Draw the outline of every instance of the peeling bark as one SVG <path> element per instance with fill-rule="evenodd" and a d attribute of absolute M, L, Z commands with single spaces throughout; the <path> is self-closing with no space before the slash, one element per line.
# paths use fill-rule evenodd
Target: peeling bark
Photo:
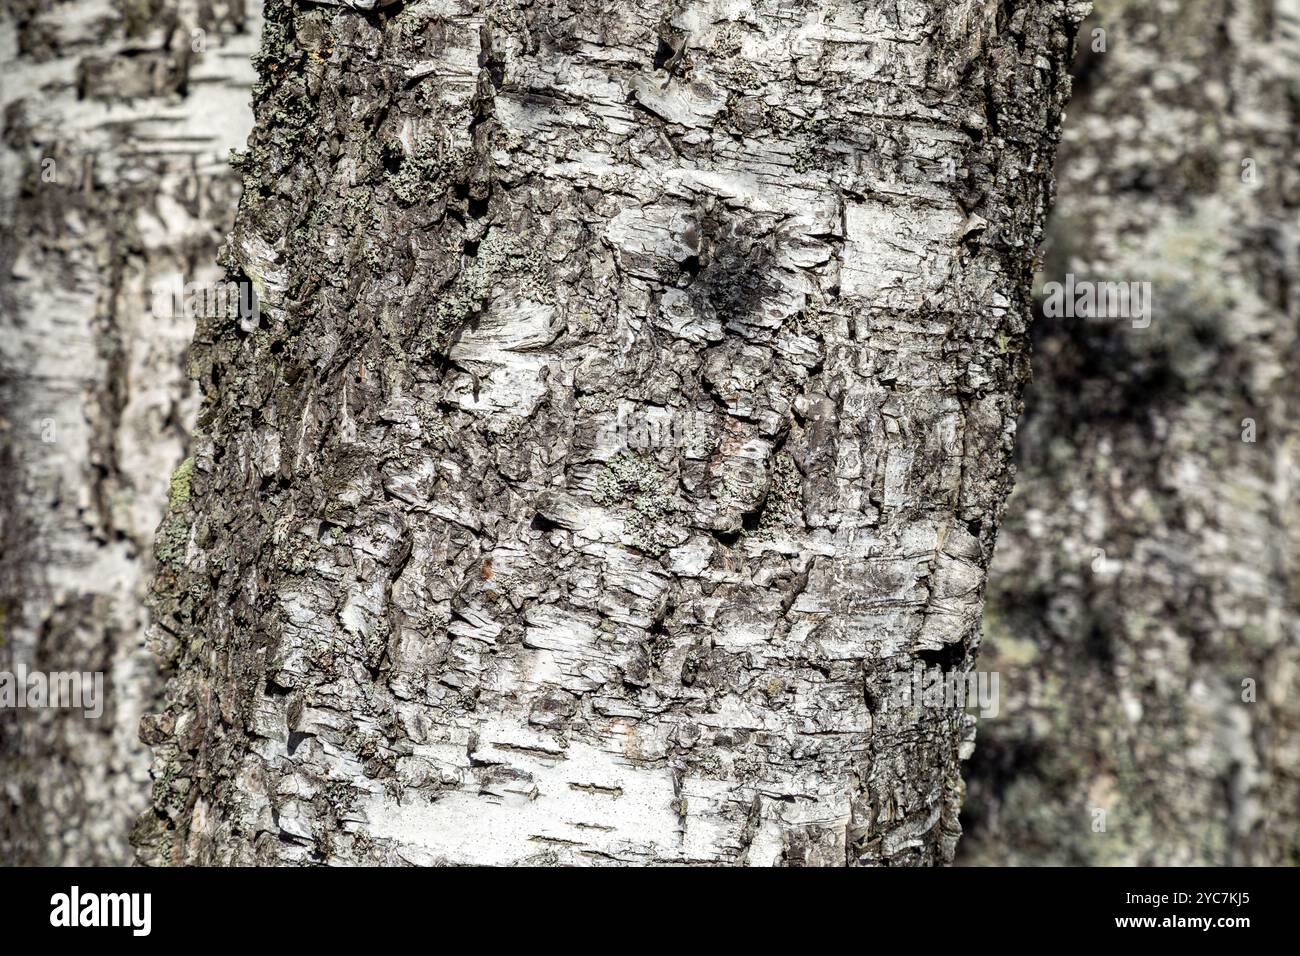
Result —
<path fill-rule="evenodd" d="M 1001 717 L 983 725 L 971 771 L 964 861 L 975 864 L 1275 865 L 1300 863 L 1300 439 L 1297 429 L 1300 307 L 1300 5 L 1293 0 L 1245 3 L 1185 1 L 1161 4 L 1104 2 L 1079 36 L 1085 55 L 1058 166 L 1060 197 L 1051 232 L 1046 277 L 1152 281 L 1154 310 L 1149 329 L 1077 319 L 1037 320 L 1036 376 L 1022 428 L 1020 476 L 993 564 L 981 666 L 1000 671 L 1006 693 Z M 1106 30 L 1106 52 L 1091 51 L 1093 28 Z"/>
<path fill-rule="evenodd" d="M 238 182 L 225 163 L 228 149 L 243 142 L 252 119 L 247 100 L 258 18 L 241 3 L 18 0 L 7 5 L 0 26 L 3 142 L 0 146 L 0 550 L 0 669 L 104 671 L 107 706 L 99 719 L 87 720 L 80 711 L 0 709 L 0 862 L 100 865 L 130 860 L 129 826 L 149 802 L 149 751 L 138 739 L 138 719 L 162 689 L 157 667 L 144 647 L 144 597 L 153 538 L 166 497 L 167 477 L 179 461 L 198 402 L 185 364 L 193 321 L 149 310 L 153 285 L 173 273 L 195 282 L 216 279 L 215 254 L 236 203 Z"/>
<path fill-rule="evenodd" d="M 155 799 L 133 836 L 144 862 L 931 864 L 952 859 L 972 723 L 960 708 L 904 708 L 891 678 L 920 662 L 962 672 L 973 665 L 986 567 L 1010 477 L 1009 459 L 1027 360 L 1031 262 L 1047 204 L 1072 34 L 1086 5 L 1055 2 L 739 3 L 418 2 L 366 10 L 270 0 L 240 210 L 224 261 L 260 298 L 258 322 L 200 324 L 194 350 L 203 396 L 192 468 L 162 527 L 184 556 L 161 564 L 153 592 L 156 643 L 177 666 L 164 708 L 141 724 L 154 753 Z M 668 441 L 629 439 L 619 421 L 638 425 Z"/>

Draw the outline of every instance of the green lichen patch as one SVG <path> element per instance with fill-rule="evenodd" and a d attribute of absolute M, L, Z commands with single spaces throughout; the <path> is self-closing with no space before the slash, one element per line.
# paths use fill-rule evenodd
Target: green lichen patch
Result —
<path fill-rule="evenodd" d="M 418 140 L 411 156 L 401 156 L 401 145 L 393 141 L 385 145 L 385 152 L 390 160 L 400 159 L 400 169 L 389 179 L 389 186 L 395 198 L 401 203 L 409 206 L 421 201 L 438 197 L 469 168 L 472 160 L 472 152 L 468 147 L 455 145 L 438 138 L 431 137 Z"/>
<path fill-rule="evenodd" d="M 191 483 L 194 467 L 194 457 L 187 457 L 176 470 L 171 477 L 169 491 L 169 504 L 173 509 L 188 503 L 191 496 Z"/>
<path fill-rule="evenodd" d="M 754 536 L 760 539 L 770 538 L 775 533 L 784 529 L 802 526 L 802 479 L 792 456 L 785 452 L 778 452 L 773 463 L 768 494 Z"/>
<path fill-rule="evenodd" d="M 445 348 L 453 333 L 485 306 L 498 283 L 508 278 L 515 280 L 523 298 L 540 304 L 553 305 L 557 299 L 539 250 L 527 248 L 520 235 L 492 229 L 482 240 L 472 261 L 463 269 L 451 291 L 439 302 L 435 310 L 431 338 L 439 351 Z"/>
<path fill-rule="evenodd" d="M 175 570 L 179 569 L 184 559 L 188 539 L 189 527 L 188 523 L 181 519 L 169 516 L 160 527 L 155 537 L 155 557 L 161 566 Z"/>
<path fill-rule="evenodd" d="M 614 409 L 617 404 L 617 399 L 612 395 L 605 393 L 596 393 L 594 394 L 586 394 L 578 396 L 575 402 L 575 406 L 579 411 L 589 414 L 596 414 Z"/>
<path fill-rule="evenodd" d="M 152 793 L 154 805 L 172 813 L 179 813 L 185 808 L 191 784 L 190 779 L 184 776 L 177 763 L 168 761 L 161 774 L 156 776 L 153 783 Z"/>
<path fill-rule="evenodd" d="M 626 527 L 634 545 L 648 554 L 659 555 L 677 542 L 670 517 L 676 510 L 666 478 L 652 461 L 641 456 L 628 454 L 619 456 L 607 463 L 605 471 L 597 478 L 594 501 L 601 506 L 621 506 L 629 511 Z"/>
<path fill-rule="evenodd" d="M 191 485 L 194 468 L 194 458 L 187 457 L 170 478 L 167 513 L 155 536 L 154 549 L 155 558 L 163 570 L 179 571 L 183 563 L 187 547 L 190 527 L 189 514 L 189 505 L 192 495 Z"/>

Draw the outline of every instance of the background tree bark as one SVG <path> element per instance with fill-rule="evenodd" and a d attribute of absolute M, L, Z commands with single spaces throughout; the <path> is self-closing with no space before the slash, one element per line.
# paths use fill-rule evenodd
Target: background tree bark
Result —
<path fill-rule="evenodd" d="M 197 404 L 185 360 L 194 323 L 181 315 L 154 314 L 149 307 L 152 286 L 175 274 L 197 283 L 216 279 L 215 251 L 231 220 L 239 184 L 226 163 L 229 148 L 243 143 L 251 121 L 248 98 L 259 14 L 239 0 L 224 2 L 17 0 L 6 4 L 0 24 L 0 102 L 4 138 L 0 148 L 0 669 L 104 671 L 107 707 L 99 720 L 87 720 L 80 711 L 0 710 L 0 863 L 118 864 L 129 861 L 128 831 L 149 798 L 149 753 L 138 737 L 139 716 L 161 690 L 156 665 L 144 647 L 144 594 L 153 538 L 167 495 L 167 477 L 181 459 Z"/>
<path fill-rule="evenodd" d="M 1300 221 L 1300 5 L 1294 1 L 1126 3 L 1109 0 L 1081 32 L 1081 77 L 1058 163 L 1059 195 L 1045 277 L 1153 281 L 1155 310 L 1150 328 L 1041 317 L 1036 321 L 1035 378 L 1022 426 L 1020 475 L 993 566 L 981 666 L 1002 672 L 1003 715 L 983 724 L 971 769 L 964 862 L 1191 865 L 1300 863 L 1300 514 L 1297 414 Z M 1106 52 L 1091 52 L 1094 27 L 1106 30 Z M 1094 832 L 1096 810 L 1105 810 L 1105 832 Z"/>
<path fill-rule="evenodd" d="M 1045 213 L 1071 33 L 1085 6 L 1054 2 L 744 3 L 413 3 L 371 11 L 269 2 L 241 207 L 225 264 L 259 291 L 260 322 L 202 324 L 194 352 L 204 396 L 192 462 L 160 532 L 185 555 L 161 564 L 154 590 L 158 642 L 177 666 L 166 707 L 141 725 L 155 752 L 155 801 L 134 836 L 148 862 L 492 862 L 937 863 L 952 858 L 971 725 L 960 708 L 905 708 L 891 679 L 917 662 L 964 672 L 977 645 L 984 573 L 1009 480 L 1009 457 L 1026 365 L 1032 255 Z M 666 429 L 671 440 L 623 441 L 619 419 Z"/>

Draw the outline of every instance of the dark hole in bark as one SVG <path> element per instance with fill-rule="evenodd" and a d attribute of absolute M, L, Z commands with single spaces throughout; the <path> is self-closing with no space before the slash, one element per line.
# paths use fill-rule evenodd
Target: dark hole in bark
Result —
<path fill-rule="evenodd" d="M 547 532 L 559 529 L 560 525 L 540 514 L 535 514 L 530 523 L 531 528 L 538 531 Z"/>
<path fill-rule="evenodd" d="M 1084 644 L 1084 648 L 1087 655 L 1094 660 L 1107 664 L 1112 663 L 1114 659 L 1114 651 L 1109 630 L 1097 621 L 1093 621 L 1090 625 Z"/>
<path fill-rule="evenodd" d="M 383 165 L 387 173 L 391 175 L 396 174 L 399 172 L 404 161 L 404 154 L 399 147 L 382 149 L 382 159 Z"/>
<path fill-rule="evenodd" d="M 916 652 L 914 656 L 927 668 L 936 666 L 945 672 L 955 669 L 965 660 L 965 646 L 962 641 L 950 644 L 945 644 L 941 648 L 933 650 L 923 650 Z"/>
<path fill-rule="evenodd" d="M 734 531 L 725 531 L 711 530 L 710 533 L 717 541 L 729 547 L 735 546 L 738 542 L 742 533 L 740 530 Z"/>
<path fill-rule="evenodd" d="M 653 67 L 656 69 L 663 69 L 669 60 L 674 56 L 675 52 L 673 48 L 663 38 L 659 38 L 656 51 L 653 60 Z"/>

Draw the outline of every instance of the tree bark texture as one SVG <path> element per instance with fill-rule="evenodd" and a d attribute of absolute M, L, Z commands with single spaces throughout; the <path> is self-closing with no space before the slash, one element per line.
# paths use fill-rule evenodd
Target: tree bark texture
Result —
<path fill-rule="evenodd" d="M 139 718 L 162 690 L 156 665 L 145 649 L 144 599 L 154 534 L 199 401 L 185 361 L 194 323 L 180 314 L 155 314 L 150 308 L 152 286 L 173 275 L 197 282 L 219 278 L 214 254 L 233 219 L 239 181 L 227 164 L 228 149 L 243 144 L 252 119 L 248 101 L 258 16 L 241 3 L 18 0 L 7 4 L 0 25 L 3 142 L 0 146 L 0 635 L 0 669 L 103 671 L 106 701 L 102 718 L 89 720 L 78 710 L 0 710 L 0 861 L 6 863 L 91 864 L 128 862 L 130 824 L 149 803 L 149 752 L 138 736 Z"/>
<path fill-rule="evenodd" d="M 258 322 L 201 324 L 194 352 L 204 395 L 186 495 L 176 496 L 162 532 L 184 542 L 184 558 L 162 564 L 154 590 L 158 641 L 177 666 L 165 707 L 141 725 L 155 752 L 155 803 L 134 834 L 146 862 L 932 864 L 952 858 L 972 725 L 960 708 L 902 707 L 891 678 L 916 663 L 970 669 L 1027 361 L 1032 259 L 1046 210 L 1073 33 L 1086 6 L 1054 2 L 598 3 L 418 2 L 368 9 L 269 2 L 240 209 L 225 264 L 259 292 Z M 661 425 L 669 441 L 623 441 L 619 418 Z"/>
<path fill-rule="evenodd" d="M 1000 718 L 983 723 L 971 771 L 966 863 L 1183 864 L 1294 864 L 1300 861 L 1300 438 L 1297 430 L 1300 302 L 1300 5 L 1294 1 L 1101 3 L 1079 36 L 1085 57 L 1058 164 L 1059 195 L 1045 277 L 1153 282 L 1151 326 L 1039 318 L 1034 353 L 1037 373 L 1022 426 L 1020 475 L 992 569 L 981 667 L 1000 671 L 1005 695 Z M 1106 30 L 1106 52 L 1092 52 L 1093 28 Z"/>

